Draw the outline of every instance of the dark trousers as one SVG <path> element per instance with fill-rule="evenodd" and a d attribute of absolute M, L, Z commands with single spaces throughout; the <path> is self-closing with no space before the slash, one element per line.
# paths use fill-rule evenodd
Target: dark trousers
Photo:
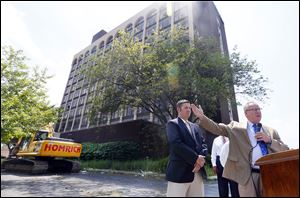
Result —
<path fill-rule="evenodd" d="M 217 173 L 218 184 L 219 196 L 222 197 L 229 197 L 229 189 L 228 185 L 230 186 L 230 190 L 232 198 L 233 197 L 239 197 L 238 187 L 238 183 L 234 181 L 230 180 L 226 178 L 222 177 L 223 171 L 223 166 L 221 165 L 219 156 L 218 155 L 216 159 Z"/>

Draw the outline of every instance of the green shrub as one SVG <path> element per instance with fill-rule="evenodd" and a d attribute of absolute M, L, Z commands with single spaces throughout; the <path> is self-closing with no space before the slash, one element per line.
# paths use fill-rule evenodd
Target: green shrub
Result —
<path fill-rule="evenodd" d="M 128 171 L 148 171 L 160 173 L 165 173 L 167 165 L 168 160 L 168 156 L 164 158 L 158 159 L 149 159 L 147 158 L 139 160 L 122 161 L 114 160 L 95 160 L 81 161 L 81 168 L 105 169 L 121 170 Z M 208 176 L 213 176 L 214 174 L 213 170 L 209 164 L 205 164 L 205 168 Z"/>
<path fill-rule="evenodd" d="M 98 160 L 129 160 L 138 159 L 140 156 L 140 149 L 139 144 L 135 142 L 123 141 L 120 141 L 116 142 L 111 142 L 99 144 L 85 143 L 83 143 L 82 152 L 80 158 L 82 160 L 93 160 L 91 159 Z"/>

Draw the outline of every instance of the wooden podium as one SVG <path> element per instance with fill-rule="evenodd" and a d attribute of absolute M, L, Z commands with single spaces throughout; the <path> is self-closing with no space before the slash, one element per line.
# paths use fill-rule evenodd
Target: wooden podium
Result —
<path fill-rule="evenodd" d="M 263 157 L 256 161 L 256 164 L 260 166 L 263 191 L 263 197 L 283 197 L 292 196 L 299 197 L 299 149 L 294 149 L 296 150 L 291 150 L 270 154 Z"/>

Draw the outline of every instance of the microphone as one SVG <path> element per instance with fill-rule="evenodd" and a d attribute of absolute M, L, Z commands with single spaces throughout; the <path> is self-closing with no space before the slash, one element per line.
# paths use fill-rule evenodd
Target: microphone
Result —
<path fill-rule="evenodd" d="M 262 131 L 261 130 L 262 125 L 263 124 L 259 123 L 257 125 L 258 132 Z M 262 141 L 264 140 L 260 140 L 256 142 Z"/>
<path fill-rule="evenodd" d="M 257 126 L 260 132 L 262 125 L 261 123 L 260 123 L 258 123 Z"/>

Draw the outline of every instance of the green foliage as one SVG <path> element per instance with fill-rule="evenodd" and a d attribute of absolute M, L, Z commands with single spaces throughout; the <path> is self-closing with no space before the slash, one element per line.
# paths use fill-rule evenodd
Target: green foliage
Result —
<path fill-rule="evenodd" d="M 168 161 L 168 157 L 164 157 L 166 158 L 155 159 L 151 159 L 147 158 L 138 160 L 123 161 L 113 160 L 85 160 L 80 162 L 82 168 L 87 169 L 91 168 L 92 169 L 111 169 L 115 170 L 134 171 L 148 171 L 165 174 Z M 205 164 L 205 168 L 208 176 L 213 176 L 214 174 L 213 170 L 209 164 Z M 206 161 L 208 161 L 207 158 Z"/>
<path fill-rule="evenodd" d="M 46 69 L 40 71 L 38 67 L 36 67 L 31 71 L 25 63 L 26 57 L 22 55 L 22 51 L 16 51 L 11 47 L 5 46 L 1 48 L 1 143 L 9 143 L 11 139 L 24 135 L 28 135 L 52 122 L 55 122 L 57 118 L 58 109 L 49 105 L 47 98 L 45 86 L 46 82 L 50 77 L 46 75 Z"/>
<path fill-rule="evenodd" d="M 143 141 L 141 144 L 142 150 L 142 154 L 144 157 L 147 156 L 154 158 L 159 158 L 164 157 L 168 155 L 168 150 L 167 139 L 164 126 L 157 125 L 153 126 L 154 125 L 149 125 L 145 127 L 140 131 L 141 138 Z"/>
<path fill-rule="evenodd" d="M 134 142 L 124 141 L 119 141 L 117 142 L 111 142 L 99 144 L 87 143 L 83 143 L 82 153 L 81 154 L 80 159 L 85 160 L 99 159 L 106 160 L 127 160 L 138 159 L 140 156 L 140 148 L 138 144 L 139 143 Z"/>
<path fill-rule="evenodd" d="M 250 61 L 245 57 L 242 58 L 239 52 L 237 52 L 237 47 L 235 47 L 233 53 L 232 53 L 230 58 L 231 60 L 233 73 L 235 74 L 233 80 L 236 87 L 236 94 L 251 96 L 257 100 L 260 101 L 264 101 L 265 98 L 268 98 L 267 93 L 269 89 L 265 87 L 265 85 L 269 79 L 262 76 L 257 68 L 257 65 L 255 61 Z"/>
<path fill-rule="evenodd" d="M 91 120 L 100 112 L 105 113 L 113 112 L 128 105 L 132 107 L 142 107 L 147 111 L 152 113 L 159 119 L 161 123 L 166 123 L 169 117 L 173 118 L 177 116 L 176 107 L 176 102 L 180 99 L 184 98 L 189 100 L 194 103 L 200 103 L 205 111 L 207 116 L 211 117 L 215 116 L 218 106 L 219 100 L 226 99 L 233 99 L 234 94 L 233 89 L 233 85 L 242 90 L 239 94 L 244 94 L 262 99 L 267 94 L 267 89 L 263 88 L 263 83 L 267 81 L 262 77 L 256 78 L 254 74 L 258 72 L 256 65 L 241 58 L 238 53 L 233 54 L 230 58 L 220 53 L 220 49 L 215 39 L 211 38 L 196 38 L 190 42 L 187 30 L 178 29 L 174 28 L 174 31 L 160 32 L 149 38 L 145 44 L 140 42 L 135 42 L 133 37 L 129 34 L 121 32 L 119 37 L 113 41 L 113 49 L 98 58 L 95 66 L 86 66 L 85 71 L 88 77 L 89 81 L 93 84 L 97 82 L 96 91 L 97 95 L 89 99 L 93 104 L 90 112 Z M 252 86 L 251 80 L 255 80 L 255 86 Z M 251 78 L 246 75 L 252 76 Z"/>
<path fill-rule="evenodd" d="M 167 167 L 168 157 L 165 158 L 157 159 L 156 160 L 152 159 L 147 159 L 149 158 L 138 160 L 123 161 L 113 160 L 95 160 L 81 161 L 81 165 L 83 168 L 104 169 L 122 170 L 129 171 L 150 171 L 160 173 L 165 173 L 166 167 Z"/>
<path fill-rule="evenodd" d="M 209 176 L 214 176 L 215 174 L 212 168 L 213 167 L 207 164 L 205 164 L 205 169 L 208 177 Z"/>

